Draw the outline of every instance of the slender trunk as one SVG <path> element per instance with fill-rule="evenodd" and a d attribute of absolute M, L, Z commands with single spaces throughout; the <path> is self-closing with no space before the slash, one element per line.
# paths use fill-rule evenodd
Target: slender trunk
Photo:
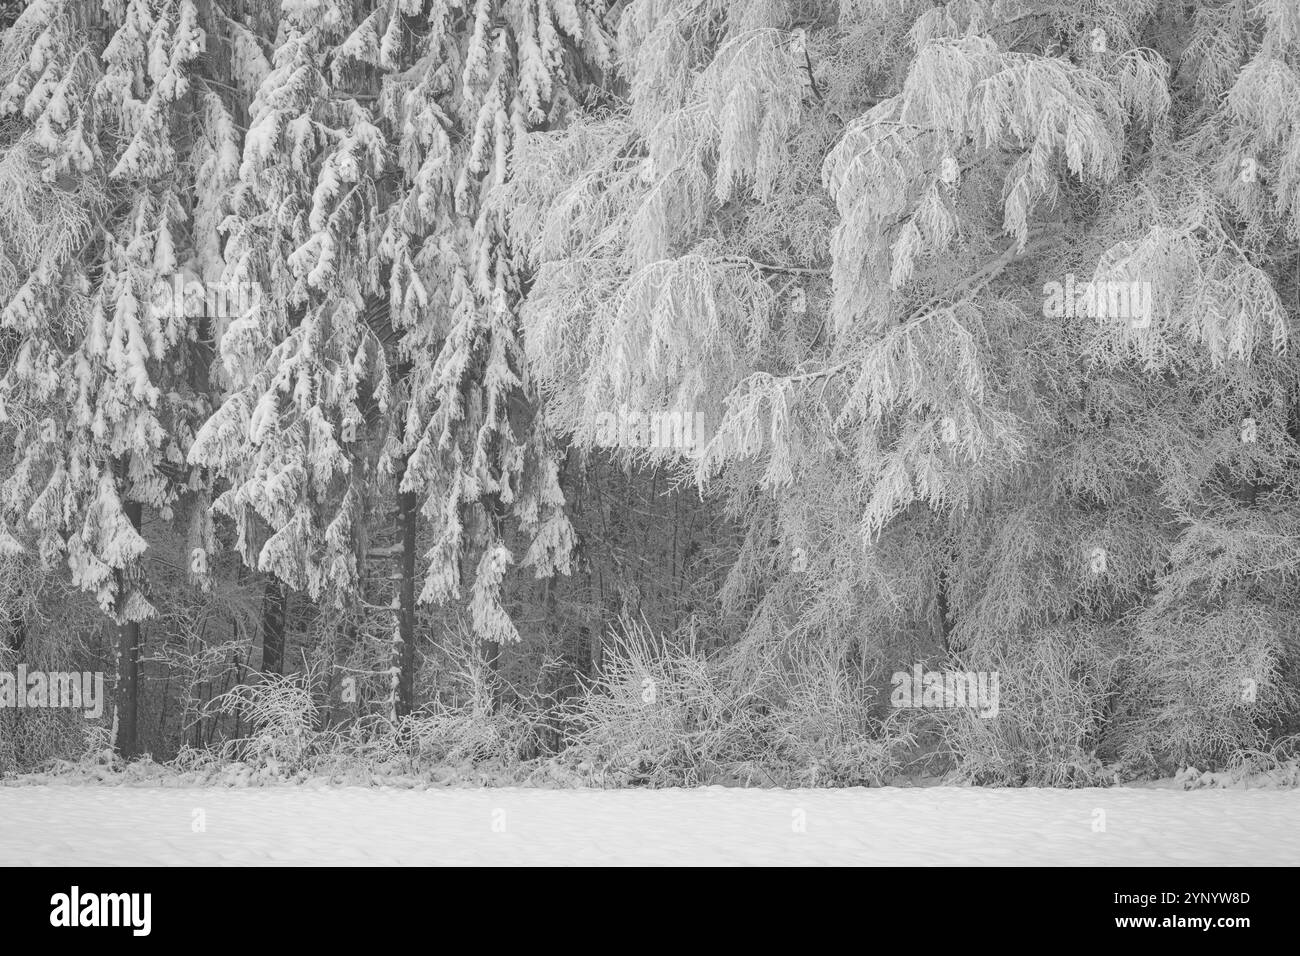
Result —
<path fill-rule="evenodd" d="M 399 669 L 396 708 L 397 718 L 408 715 L 415 710 L 415 694 L 414 685 L 415 669 L 416 595 L 415 588 L 418 517 L 418 500 L 415 492 L 403 492 L 399 490 L 396 497 L 398 527 L 401 544 L 398 619 L 397 623 L 399 644 L 397 665 Z M 400 490 L 407 460 L 403 456 L 396 475 L 397 486 Z"/>
<path fill-rule="evenodd" d="M 419 501 L 416 491 L 401 491 L 410 453 L 405 451 L 397 462 L 395 472 L 395 497 L 397 530 L 400 543 L 398 582 L 395 661 L 397 676 L 394 698 L 394 716 L 399 719 L 415 711 L 416 629 L 416 556 L 419 515 Z M 397 381 L 408 382 L 413 372 L 410 362 L 402 362 L 395 367 Z M 398 414 L 398 425 L 402 440 L 406 440 L 404 416 Z"/>
<path fill-rule="evenodd" d="M 490 713 L 497 714 L 500 702 L 498 698 L 499 677 L 501 666 L 501 660 L 502 644 L 483 640 L 478 640 L 487 661 L 490 674 L 490 685 L 489 689 L 491 697 L 490 706 Z"/>
<path fill-rule="evenodd" d="M 938 576 L 936 598 L 937 629 L 945 655 L 951 652 L 949 637 L 951 630 L 949 599 L 949 587 L 948 574 L 946 570 L 941 570 Z"/>
<path fill-rule="evenodd" d="M 116 751 L 125 760 L 131 760 L 140 755 L 139 725 L 138 727 L 141 630 L 138 620 L 116 624 L 117 654 L 116 707 L 117 728 Z M 126 574 L 120 570 L 115 572 L 118 591 L 117 608 L 119 617 L 125 607 L 130 585 Z M 123 511 L 137 533 L 141 528 L 142 506 L 137 502 L 125 502 Z"/>
<path fill-rule="evenodd" d="M 159 749 L 165 752 L 169 750 L 167 746 L 167 732 L 166 723 L 172 674 L 170 665 L 168 665 L 168 673 L 162 691 L 157 736 L 159 743 Z"/>
<path fill-rule="evenodd" d="M 545 610 L 545 621 L 546 643 L 551 652 L 567 665 L 565 633 L 565 623 L 559 616 L 555 577 L 551 575 L 542 582 L 543 603 Z M 561 687 L 567 667 L 548 668 L 545 690 L 549 714 L 546 746 L 549 753 L 558 753 L 560 749 L 561 729 L 556 709 L 552 706 L 559 703 Z"/>
<path fill-rule="evenodd" d="M 262 660 L 262 671 L 266 674 L 281 675 L 284 669 L 286 606 L 288 596 L 284 586 L 274 574 L 267 574 L 264 591 L 262 610 L 262 633 L 263 637 Z"/>
<path fill-rule="evenodd" d="M 245 673 L 247 671 L 251 656 L 252 649 L 251 644 L 245 652 L 244 659 L 240 662 L 236 677 L 236 685 L 243 685 Z M 233 737 L 237 740 L 241 739 L 242 721 L 242 714 L 243 710 L 241 706 L 235 710 L 235 717 L 236 717 Z"/>

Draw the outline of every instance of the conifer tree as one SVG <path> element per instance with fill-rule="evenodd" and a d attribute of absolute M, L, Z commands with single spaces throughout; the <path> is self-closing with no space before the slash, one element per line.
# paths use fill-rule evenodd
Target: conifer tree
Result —
<path fill-rule="evenodd" d="M 117 626 L 117 744 L 123 755 L 134 754 L 141 621 L 155 613 L 141 578 L 140 558 L 148 546 L 140 531 L 145 506 L 165 520 L 191 481 L 183 461 L 194 422 L 205 414 L 204 400 L 190 388 L 194 326 L 169 294 L 170 279 L 185 267 L 191 198 L 178 181 L 177 133 L 189 115 L 190 67 L 203 50 L 205 38 L 192 0 L 163 3 L 135 0 L 107 3 L 103 13 L 63 0 L 42 0 L 28 6 L 3 39 L 0 114 L 11 118 L 5 152 L 20 188 L 6 250 L 11 263 L 0 321 L 18 353 L 0 381 L 0 400 L 14 439 L 15 456 L 3 486 L 5 521 L 28 532 L 45 562 L 66 558 L 73 584 L 92 593 Z M 48 225 L 32 217 L 53 213 L 54 242 L 35 233 Z"/>
<path fill-rule="evenodd" d="M 1021 2 L 755 4 L 632 0 L 619 23 L 620 70 L 630 96 L 627 108 L 577 117 L 563 131 L 529 134 L 503 202 L 533 286 L 524 311 L 528 357 L 553 421 L 581 447 L 598 445 L 597 415 L 618 406 L 706 412 L 714 425 L 708 446 L 695 457 L 664 451 L 703 488 L 723 491 L 750 528 L 722 600 L 752 611 L 739 659 L 811 640 L 889 660 L 900 644 L 990 668 L 1066 633 L 1098 656 L 1161 664 L 1133 672 L 1128 691 L 1149 732 L 1124 731 L 1133 760 L 1170 756 L 1173 684 L 1214 685 L 1189 751 L 1251 744 L 1287 697 L 1278 672 L 1294 644 L 1282 585 L 1297 540 L 1286 532 L 1265 560 L 1256 533 L 1278 524 L 1294 493 L 1296 366 L 1289 352 L 1294 281 L 1282 264 L 1294 251 L 1289 91 L 1296 80 L 1294 21 L 1287 5 L 1204 4 L 1190 23 L 1179 5 L 1100 1 L 1076 10 Z M 1253 648 L 1252 663 L 1211 664 L 1208 650 L 1230 633 Z M 1200 650 L 1184 654 L 1169 643 L 1170 613 L 1193 628 Z M 1240 680 L 1259 690 L 1246 704 L 1234 697 Z"/>
<path fill-rule="evenodd" d="M 312 596 L 344 604 L 358 593 L 358 518 L 363 504 L 385 484 L 393 487 L 401 541 L 394 637 L 395 711 L 412 708 L 416 602 L 440 603 L 463 596 L 464 562 L 471 562 L 469 609 L 479 638 L 500 642 L 519 637 L 499 601 L 502 578 L 513 561 L 503 523 L 512 517 L 531 544 L 522 561 L 542 575 L 565 569 L 572 535 L 563 512 L 552 449 L 528 409 L 514 317 L 518 292 L 499 215 L 484 200 L 508 178 L 511 144 L 524 130 L 570 108 L 580 61 L 599 68 L 608 60 L 598 7 L 574 2 L 513 3 L 391 0 L 363 13 L 344 3 L 283 4 L 273 61 L 255 96 L 228 231 L 226 281 L 265 290 L 259 306 L 226 328 L 220 342 L 231 391 L 200 435 L 190 459 L 233 479 L 215 507 L 236 520 L 246 560 Z M 418 510 L 429 522 L 434 544 L 424 559 L 423 587 L 415 587 Z M 271 527 L 271 535 L 254 555 L 248 533 L 255 516 Z"/>

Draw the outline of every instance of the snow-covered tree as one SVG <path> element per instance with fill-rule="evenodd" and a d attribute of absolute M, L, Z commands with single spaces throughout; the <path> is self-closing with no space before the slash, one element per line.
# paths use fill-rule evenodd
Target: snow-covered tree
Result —
<path fill-rule="evenodd" d="M 814 640 L 889 664 L 938 652 L 986 667 L 1081 621 L 1083 643 L 1133 663 L 1159 657 L 1178 677 L 1229 701 L 1241 680 L 1260 690 L 1250 703 L 1208 710 L 1181 728 L 1191 744 L 1172 743 L 1162 721 L 1179 719 L 1140 669 L 1124 688 L 1138 724 L 1121 735 L 1133 760 L 1249 746 L 1287 698 L 1277 674 L 1294 638 L 1285 583 L 1299 551 L 1281 515 L 1295 503 L 1297 368 L 1291 355 L 1294 158 L 1295 19 L 1290 4 L 1205 3 L 1190 20 L 1180 6 L 1106 0 L 1070 6 L 988 0 L 949 2 L 746 3 L 634 0 L 622 11 L 618 48 L 629 104 L 526 137 L 511 188 L 499 198 L 534 282 L 524 310 L 527 355 L 553 421 L 581 447 L 599 446 L 598 414 L 621 406 L 707 415 L 712 437 L 701 453 L 655 452 L 727 498 L 750 528 L 722 600 L 752 613 L 740 659 Z M 1169 614 L 1189 614 L 1207 636 L 1231 633 L 1254 650 L 1231 667 L 1170 653 Z M 1279 531 L 1265 559 L 1258 534 L 1267 526 Z"/>
<path fill-rule="evenodd" d="M 41 0 L 26 7 L 0 46 L 0 114 L 8 117 L 3 156 L 15 185 L 6 222 L 0 322 L 13 353 L 0 378 L 0 414 L 13 439 L 14 456 L 5 471 L 2 523 L 32 543 L 46 563 L 66 558 L 74 584 L 92 593 L 118 625 L 118 742 L 125 753 L 134 750 L 140 621 L 154 614 L 141 578 L 140 559 L 148 545 L 139 533 L 143 506 L 167 520 L 178 497 L 193 486 L 184 458 L 195 421 L 205 415 L 204 399 L 191 388 L 195 325 L 167 292 L 185 265 L 192 198 L 180 176 L 178 151 L 190 114 L 190 69 L 205 47 L 192 0 L 163 3 L 141 0 L 105 4 L 104 15 L 64 0 Z"/>
<path fill-rule="evenodd" d="M 439 604 L 462 596 L 463 564 L 472 562 L 471 615 L 480 638 L 501 642 L 519 636 L 500 603 L 501 577 L 514 561 L 501 523 L 512 517 L 532 543 L 522 560 L 541 576 L 565 569 L 571 538 L 546 432 L 536 426 L 527 399 L 515 318 L 519 288 L 507 251 L 502 216 L 484 200 L 508 179 L 512 144 L 524 131 L 572 108 L 580 72 L 609 63 L 600 5 L 570 0 L 536 3 L 391 0 L 363 10 L 334 0 L 317 4 L 282 3 L 271 68 L 257 87 L 227 230 L 226 281 L 263 290 L 257 306 L 225 328 L 220 344 L 230 393 L 203 430 L 189 459 L 233 480 L 214 507 L 236 520 L 247 561 L 313 596 L 344 604 L 357 595 L 365 553 L 361 512 L 384 485 L 396 495 L 401 547 L 395 637 L 398 710 L 412 706 L 416 599 Z M 420 513 L 430 522 L 433 543 L 416 589 L 417 525 Z M 262 520 L 272 533 L 254 548 L 254 520 Z"/>

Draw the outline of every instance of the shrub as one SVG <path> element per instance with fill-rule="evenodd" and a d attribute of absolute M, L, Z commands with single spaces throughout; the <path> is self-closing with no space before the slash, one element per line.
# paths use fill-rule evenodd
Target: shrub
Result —
<path fill-rule="evenodd" d="M 670 639 L 656 640 L 646 626 L 626 623 L 605 648 L 603 667 L 597 678 L 584 683 L 578 696 L 565 707 L 567 759 L 602 783 L 646 785 L 656 787 L 707 784 L 730 768 L 759 760 L 762 754 L 760 723 L 754 709 L 753 690 L 726 680 L 722 668 L 695 650 Z"/>
<path fill-rule="evenodd" d="M 210 708 L 227 715 L 241 709 L 254 731 L 249 737 L 227 741 L 225 748 L 227 755 L 272 771 L 295 771 L 303 766 L 318 737 L 318 714 L 312 691 L 315 673 L 312 669 L 284 676 L 266 675 L 255 683 L 238 685 L 211 701 Z"/>
<path fill-rule="evenodd" d="M 906 756 L 917 741 L 907 727 L 907 714 L 893 710 L 881 717 L 876 677 L 870 664 L 847 662 L 819 647 L 800 652 L 774 671 L 773 703 L 768 719 L 773 749 L 768 761 L 793 784 L 811 786 L 880 786 L 904 769 Z"/>
<path fill-rule="evenodd" d="M 1282 668 L 1293 630 L 1276 612 L 1258 605 L 1245 604 L 1219 610 L 1177 609 L 1138 618 L 1132 652 L 1128 655 L 1123 676 L 1123 719 L 1117 728 L 1122 756 L 1132 764 L 1167 772 L 1191 765 L 1206 768 L 1224 767 L 1237 751 L 1259 751 L 1267 745 L 1267 725 L 1293 711 L 1297 700 L 1282 678 Z"/>
<path fill-rule="evenodd" d="M 972 709 L 937 710 L 945 747 L 954 762 L 957 779 L 979 785 L 1072 787 L 1096 785 L 1108 779 L 1097 754 L 1114 685 L 1115 657 L 1106 653 L 1095 635 L 1081 625 L 1073 628 L 1039 632 L 1028 642 L 989 644 L 956 668 L 998 673 L 998 713 L 985 719 Z"/>

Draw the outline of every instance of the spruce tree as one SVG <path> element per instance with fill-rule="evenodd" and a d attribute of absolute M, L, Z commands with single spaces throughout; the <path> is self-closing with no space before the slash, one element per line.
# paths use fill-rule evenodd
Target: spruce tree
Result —
<path fill-rule="evenodd" d="M 194 2 L 106 2 L 103 12 L 63 0 L 41 0 L 28 6 L 3 38 L 0 113 L 7 118 L 6 151 L 20 188 L 33 191 L 16 198 L 1 324 L 18 353 L 0 381 L 4 415 L 12 430 L 15 452 L 3 488 L 5 521 L 29 530 L 45 562 L 66 558 L 73 584 L 92 593 L 117 626 L 117 744 L 124 755 L 137 749 L 136 718 L 141 622 L 154 613 L 141 577 L 140 559 L 148 546 L 140 532 L 144 507 L 167 521 L 179 496 L 191 488 L 184 457 L 195 420 L 205 414 L 203 399 L 190 388 L 194 324 L 168 293 L 188 254 L 191 197 L 178 177 L 178 141 L 191 114 L 190 68 L 205 46 Z M 36 233 L 46 225 L 32 217 L 53 211 L 53 243 Z"/>

